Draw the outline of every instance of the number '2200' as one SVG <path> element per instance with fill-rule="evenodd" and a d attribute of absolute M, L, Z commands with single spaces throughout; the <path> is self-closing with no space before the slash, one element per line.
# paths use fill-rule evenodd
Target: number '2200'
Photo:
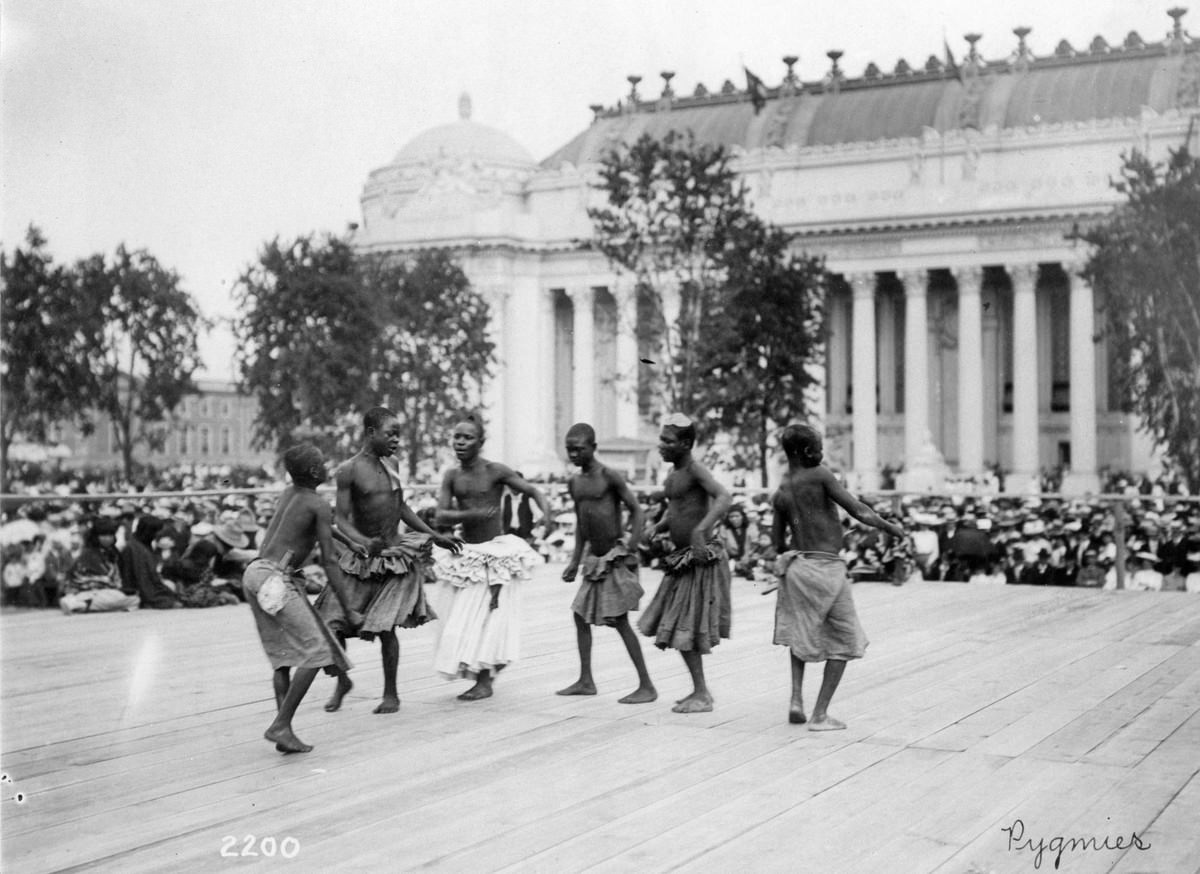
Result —
<path fill-rule="evenodd" d="M 226 836 L 222 838 L 220 856 L 225 857 L 273 857 L 278 856 L 288 859 L 294 858 L 299 854 L 300 842 L 292 836 L 286 836 L 279 840 L 272 836 L 257 837 L 253 835 L 248 835 L 241 839 L 234 836 Z M 239 839 L 243 845 L 238 849 Z"/>

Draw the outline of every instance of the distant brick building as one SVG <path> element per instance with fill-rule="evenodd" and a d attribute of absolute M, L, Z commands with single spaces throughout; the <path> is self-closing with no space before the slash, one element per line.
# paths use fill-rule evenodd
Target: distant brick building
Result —
<path fill-rule="evenodd" d="M 135 458 L 140 462 L 160 468 L 183 464 L 262 466 L 274 464 L 274 453 L 252 447 L 253 428 L 258 409 L 257 399 L 237 394 L 232 381 L 201 379 L 196 381 L 201 394 L 187 396 L 175 412 L 174 418 L 165 423 L 167 438 L 162 450 L 150 452 L 143 446 L 136 448 Z M 106 416 L 98 416 L 94 432 L 86 436 L 74 425 L 59 426 L 52 435 L 52 442 L 64 448 L 63 465 L 67 467 L 110 467 L 122 463 L 111 423 Z"/>

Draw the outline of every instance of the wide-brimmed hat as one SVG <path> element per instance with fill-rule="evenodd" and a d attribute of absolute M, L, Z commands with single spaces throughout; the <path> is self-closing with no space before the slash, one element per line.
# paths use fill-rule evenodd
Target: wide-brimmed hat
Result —
<path fill-rule="evenodd" d="M 243 549 L 249 545 L 249 538 L 240 530 L 235 523 L 223 520 L 213 526 L 213 536 L 232 548 Z"/>

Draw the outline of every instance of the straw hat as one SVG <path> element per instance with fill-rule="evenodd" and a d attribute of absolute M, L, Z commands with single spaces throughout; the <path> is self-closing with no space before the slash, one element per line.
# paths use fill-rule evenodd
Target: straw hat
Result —
<path fill-rule="evenodd" d="M 249 538 L 238 527 L 235 523 L 222 520 L 213 526 L 213 534 L 216 538 L 232 548 L 243 549 L 249 545 Z"/>

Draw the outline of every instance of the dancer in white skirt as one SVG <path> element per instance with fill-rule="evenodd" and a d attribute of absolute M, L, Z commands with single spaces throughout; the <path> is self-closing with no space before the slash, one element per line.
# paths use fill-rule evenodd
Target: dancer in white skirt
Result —
<path fill-rule="evenodd" d="M 434 668 L 446 678 L 473 677 L 476 683 L 458 698 L 467 701 L 491 697 L 495 673 L 520 656 L 521 587 L 530 577 L 530 569 L 542 562 L 541 556 L 522 539 L 502 532 L 501 506 L 504 487 L 530 496 L 541 510 L 547 536 L 553 525 L 546 499 L 540 491 L 507 466 L 486 459 L 479 455 L 486 436 L 480 417 L 467 413 L 453 430 L 452 445 L 460 466 L 445 473 L 440 489 L 437 518 L 440 525 L 460 525 L 464 547 L 458 555 L 435 549 L 435 570 L 439 583 L 438 613 L 442 620 L 440 636 L 434 659 Z"/>

